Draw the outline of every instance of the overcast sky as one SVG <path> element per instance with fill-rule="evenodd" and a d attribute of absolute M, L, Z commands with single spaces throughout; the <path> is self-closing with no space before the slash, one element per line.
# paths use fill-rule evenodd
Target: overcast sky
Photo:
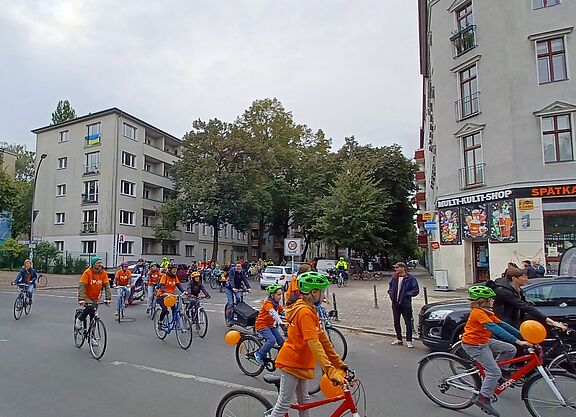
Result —
<path fill-rule="evenodd" d="M 298 122 L 315 129 L 323 129 L 336 148 L 340 147 L 345 136 L 355 135 L 358 141 L 378 146 L 399 143 L 410 158 L 418 145 L 421 100 L 417 35 L 417 1 L 365 0 L 85 0 L 1 0 L 0 8 L 0 141 L 25 144 L 33 151 L 36 137 L 29 130 L 50 124 L 51 115 L 60 99 L 69 99 L 78 116 L 115 106 L 178 137 L 190 129 L 193 120 L 215 118 L 231 122 L 257 99 L 277 97 Z"/>

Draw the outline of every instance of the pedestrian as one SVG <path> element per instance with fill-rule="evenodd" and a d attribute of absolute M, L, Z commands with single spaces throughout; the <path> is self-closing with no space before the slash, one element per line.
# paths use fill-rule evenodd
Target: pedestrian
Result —
<path fill-rule="evenodd" d="M 532 264 L 530 260 L 524 260 L 523 263 L 524 269 L 526 270 L 526 274 L 529 280 L 530 279 L 536 278 L 539 276 L 538 275 Z"/>
<path fill-rule="evenodd" d="M 544 266 L 543 266 L 539 260 L 533 260 L 533 262 L 532 263 L 537 275 L 537 277 L 541 278 L 545 276 L 546 271 Z"/>
<path fill-rule="evenodd" d="M 406 329 L 406 345 L 409 349 L 414 347 L 412 342 L 413 324 L 412 298 L 418 295 L 419 291 L 419 287 L 416 278 L 408 273 L 406 264 L 403 262 L 399 262 L 393 265 L 395 271 L 390 281 L 388 292 L 391 300 L 395 331 L 396 333 L 396 340 L 391 343 L 391 345 L 403 345 L 402 331 L 400 323 L 400 317 L 404 318 Z"/>

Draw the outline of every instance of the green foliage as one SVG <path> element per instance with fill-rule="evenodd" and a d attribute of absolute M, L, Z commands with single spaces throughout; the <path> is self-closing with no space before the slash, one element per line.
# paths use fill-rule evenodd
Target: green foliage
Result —
<path fill-rule="evenodd" d="M 53 262 L 60 256 L 60 253 L 56 247 L 56 246 L 51 243 L 44 241 L 38 243 L 33 251 L 33 262 L 36 270 L 48 271 Z"/>
<path fill-rule="evenodd" d="M 24 262 L 28 255 L 28 249 L 26 245 L 22 245 L 15 240 L 10 238 L 5 240 L 4 242 L 0 243 L 0 267 L 13 269 L 22 266 Z"/>
<path fill-rule="evenodd" d="M 26 145 L 16 144 L 6 144 L 5 149 L 15 154 L 16 154 L 15 169 L 15 176 L 16 180 L 24 182 L 31 182 L 34 177 L 34 160 L 35 152 L 28 151 Z"/>
<path fill-rule="evenodd" d="M 52 272 L 55 274 L 64 274 L 65 272 L 65 263 L 64 258 L 60 255 L 54 259 L 54 260 L 52 268 Z"/>
<path fill-rule="evenodd" d="M 76 117 L 76 112 L 71 106 L 68 100 L 59 100 L 56 110 L 52 114 L 52 125 L 53 125 L 77 118 Z"/>
<path fill-rule="evenodd" d="M 18 191 L 17 182 L 4 171 L 0 168 L 0 211 L 7 211 L 12 212 L 13 209 L 17 201 Z"/>

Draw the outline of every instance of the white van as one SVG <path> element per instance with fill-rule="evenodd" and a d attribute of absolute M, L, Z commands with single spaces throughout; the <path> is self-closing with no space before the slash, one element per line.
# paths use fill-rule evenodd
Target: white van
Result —
<path fill-rule="evenodd" d="M 322 273 L 328 275 L 327 270 L 334 269 L 335 269 L 335 266 L 338 261 L 337 260 L 327 259 L 321 259 L 317 261 L 316 267 L 317 271 Z"/>

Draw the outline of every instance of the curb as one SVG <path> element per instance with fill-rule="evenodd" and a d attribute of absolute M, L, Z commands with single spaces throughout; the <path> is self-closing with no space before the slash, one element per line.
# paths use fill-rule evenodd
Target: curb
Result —
<path fill-rule="evenodd" d="M 378 335 L 383 336 L 396 337 L 395 333 L 391 331 L 379 331 L 356 327 L 343 325 L 332 323 L 333 326 L 340 329 L 362 333 Z M 420 340 L 418 335 L 413 335 L 413 339 L 416 340 Z"/>

